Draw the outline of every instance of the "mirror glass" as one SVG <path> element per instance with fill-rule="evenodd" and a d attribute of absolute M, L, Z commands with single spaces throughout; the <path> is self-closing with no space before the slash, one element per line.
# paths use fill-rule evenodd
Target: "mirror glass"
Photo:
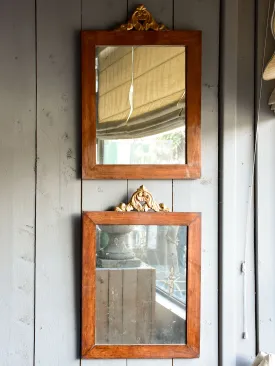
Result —
<path fill-rule="evenodd" d="M 97 229 L 96 278 L 96 344 L 186 344 L 186 280 L 187 226 L 117 225 L 98 225 Z"/>
<path fill-rule="evenodd" d="M 96 51 L 96 83 L 97 115 L 96 131 L 97 143 L 97 164 L 186 164 L 185 114 L 185 102 L 186 88 L 185 73 L 186 55 L 184 46 L 97 46 Z"/>

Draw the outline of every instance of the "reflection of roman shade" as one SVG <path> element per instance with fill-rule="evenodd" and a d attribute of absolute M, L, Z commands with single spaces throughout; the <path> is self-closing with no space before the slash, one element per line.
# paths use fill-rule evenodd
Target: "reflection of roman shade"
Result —
<path fill-rule="evenodd" d="M 134 57 L 133 68 L 134 80 L 133 111 L 128 122 L 126 123 L 130 111 L 129 94 L 132 77 L 132 47 L 111 47 L 101 48 L 98 57 L 98 79 L 99 83 L 98 94 L 98 112 L 97 137 L 101 139 L 119 139 L 143 137 L 175 129 L 184 125 L 185 77 L 185 48 L 181 46 L 176 47 L 164 46 L 160 47 L 154 46 L 134 47 Z"/>

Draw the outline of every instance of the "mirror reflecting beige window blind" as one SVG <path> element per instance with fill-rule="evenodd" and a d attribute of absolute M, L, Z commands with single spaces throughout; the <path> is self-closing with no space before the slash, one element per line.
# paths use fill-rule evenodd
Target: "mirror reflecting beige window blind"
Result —
<path fill-rule="evenodd" d="M 120 139 L 144 137 L 168 131 L 184 126 L 185 114 L 185 47 L 153 46 L 129 47 L 120 46 L 116 47 L 98 47 L 98 107 L 97 138 L 104 139 Z M 133 95 L 133 110 L 127 123 L 130 110 L 129 93 L 133 77 L 134 90 Z"/>

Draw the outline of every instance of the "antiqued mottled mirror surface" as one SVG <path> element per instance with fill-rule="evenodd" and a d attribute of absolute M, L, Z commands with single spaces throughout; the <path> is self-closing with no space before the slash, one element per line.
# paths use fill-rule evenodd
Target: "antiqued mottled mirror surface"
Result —
<path fill-rule="evenodd" d="M 186 56 L 184 46 L 97 46 L 96 50 L 96 83 L 97 107 L 97 164 L 186 164 L 185 116 L 185 106 L 186 84 L 185 66 Z"/>
<path fill-rule="evenodd" d="M 97 225 L 96 280 L 96 344 L 186 344 L 186 271 L 187 239 L 187 226 L 121 225 Z"/>

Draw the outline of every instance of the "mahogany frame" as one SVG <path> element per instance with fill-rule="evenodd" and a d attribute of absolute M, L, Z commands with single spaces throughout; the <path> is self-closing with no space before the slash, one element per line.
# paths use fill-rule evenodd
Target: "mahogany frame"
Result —
<path fill-rule="evenodd" d="M 170 213 L 163 212 L 159 213 L 127 212 L 113 212 L 85 212 L 83 215 L 83 241 L 82 264 L 82 348 L 81 353 L 83 358 L 87 359 L 91 358 L 95 359 L 114 358 L 195 358 L 199 357 L 200 347 L 200 298 L 201 264 L 201 213 Z M 95 299 L 96 243 L 96 225 L 111 225 L 188 225 L 187 236 L 187 312 L 186 327 L 187 343 L 182 345 L 95 345 Z"/>
<path fill-rule="evenodd" d="M 86 31 L 82 31 L 82 144 L 82 179 L 89 179 L 192 179 L 199 178 L 201 174 L 201 31 L 195 31 Z M 118 165 L 96 164 L 96 102 L 95 79 L 95 51 L 97 45 L 180 45 L 186 47 L 186 164 L 154 165 Z"/>

